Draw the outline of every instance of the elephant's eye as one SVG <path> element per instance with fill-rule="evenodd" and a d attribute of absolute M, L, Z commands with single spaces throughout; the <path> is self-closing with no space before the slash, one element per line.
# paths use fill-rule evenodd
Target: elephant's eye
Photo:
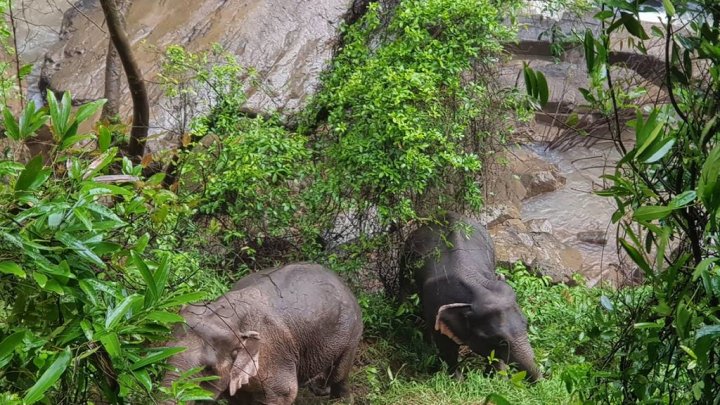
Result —
<path fill-rule="evenodd" d="M 231 357 L 233 360 L 236 359 L 236 358 L 238 354 L 238 349 L 234 349 L 231 353 Z"/>

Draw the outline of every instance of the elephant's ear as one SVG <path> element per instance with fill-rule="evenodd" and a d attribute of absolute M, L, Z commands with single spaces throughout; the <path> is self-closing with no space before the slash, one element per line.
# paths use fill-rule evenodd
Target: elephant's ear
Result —
<path fill-rule="evenodd" d="M 439 308 L 436 316 L 435 325 L 435 330 L 448 337 L 458 344 L 465 344 L 458 335 L 461 334 L 465 334 L 462 331 L 466 323 L 464 320 L 467 312 L 471 309 L 471 305 L 466 303 L 455 303 L 443 305 Z"/>
<path fill-rule="evenodd" d="M 231 371 L 229 386 L 229 391 L 231 397 L 244 385 L 248 383 L 250 378 L 256 376 L 259 369 L 260 336 L 258 332 L 252 331 L 241 334 L 241 344 L 233 351 L 234 359 Z"/>

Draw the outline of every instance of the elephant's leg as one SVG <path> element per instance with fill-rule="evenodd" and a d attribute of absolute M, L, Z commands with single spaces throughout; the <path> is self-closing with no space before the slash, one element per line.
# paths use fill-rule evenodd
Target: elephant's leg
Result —
<path fill-rule="evenodd" d="M 330 391 L 331 398 L 340 398 L 347 397 L 350 393 L 347 381 L 354 362 L 357 347 L 353 347 L 347 349 L 335 362 L 329 375 Z"/>
<path fill-rule="evenodd" d="M 292 405 L 296 398 L 298 391 L 297 375 L 294 369 L 285 371 L 279 371 L 274 374 L 271 379 L 267 379 L 262 383 L 264 391 L 262 395 L 255 398 L 252 404 L 265 405 Z"/>
<path fill-rule="evenodd" d="M 448 365 L 448 373 L 457 375 L 458 358 L 459 350 L 459 345 L 449 338 L 439 333 L 435 332 L 433 336 L 435 343 L 439 350 L 440 358 Z"/>

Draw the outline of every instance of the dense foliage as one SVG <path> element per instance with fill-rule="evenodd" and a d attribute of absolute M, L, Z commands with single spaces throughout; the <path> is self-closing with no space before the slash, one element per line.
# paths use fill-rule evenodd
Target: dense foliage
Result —
<path fill-rule="evenodd" d="M 319 130 L 310 136 L 325 178 L 323 186 L 333 199 L 342 198 L 360 213 L 375 208 L 384 222 L 405 221 L 417 218 L 419 209 L 424 215 L 451 202 L 463 202 L 474 210 L 482 205 L 478 182 L 482 159 L 488 143 L 506 127 L 485 126 L 474 132 L 470 127 L 481 117 L 492 112 L 504 113 L 492 107 L 492 102 L 508 102 L 490 95 L 489 77 L 464 78 L 462 73 L 498 62 L 500 56 L 501 42 L 512 38 L 512 31 L 502 23 L 503 11 L 511 11 L 514 4 L 499 6 L 490 2 L 470 0 L 434 1 L 404 1 L 398 7 L 388 25 L 383 27 L 376 3 L 360 22 L 346 31 L 343 46 L 323 84 L 323 88 L 310 107 L 311 127 Z M 430 196 L 434 200 L 428 207 L 419 203 Z"/>
<path fill-rule="evenodd" d="M 588 32 L 585 38 L 587 65 L 593 79 L 591 88 L 582 91 L 587 101 L 609 116 L 615 143 L 623 155 L 614 173 L 607 176 L 609 187 L 600 194 L 615 198 L 619 209 L 612 218 L 622 226 L 621 246 L 643 273 L 647 287 L 624 299 L 628 311 L 618 319 L 619 335 L 607 355 L 608 373 L 602 374 L 600 389 L 588 395 L 589 400 L 605 402 L 716 403 L 720 397 L 720 321 L 718 317 L 720 291 L 718 259 L 720 148 L 718 118 L 720 94 L 720 7 L 713 1 L 688 2 L 680 1 L 662 1 L 667 15 L 664 28 L 654 27 L 649 34 L 637 19 L 644 2 L 602 2 L 603 10 L 596 16 L 604 26 L 598 38 Z M 615 71 L 608 64 L 613 42 L 623 26 L 633 38 L 631 42 L 638 53 L 645 53 L 651 40 L 659 39 L 664 46 L 660 66 L 664 66 L 661 76 L 668 103 L 641 107 L 633 104 L 633 96 L 644 92 L 645 88 L 622 88 L 613 83 Z M 634 143 L 623 138 L 619 115 L 623 109 L 635 110 L 636 118 L 629 123 L 635 135 Z"/>
<path fill-rule="evenodd" d="M 513 287 L 530 324 L 529 336 L 547 380 L 528 387 L 512 370 L 487 378 L 477 371 L 485 360 L 472 355 L 464 358 L 465 382 L 434 373 L 443 367 L 423 335 L 415 297 L 400 305 L 367 286 L 378 277 L 388 292 L 394 290 L 395 253 L 405 231 L 447 209 L 476 211 L 480 206 L 483 163 L 511 131 L 511 115 L 522 100 L 515 91 L 499 91 L 493 84 L 493 66 L 502 58 L 502 43 L 513 38 L 512 24 L 506 24 L 518 4 L 481 0 L 404 0 L 391 11 L 374 2 L 358 22 L 343 28 L 343 41 L 317 95 L 298 117 L 257 116 L 244 110 L 247 86 L 259 86 L 255 73 L 218 48 L 194 54 L 176 46 L 168 47 L 161 77 L 177 115 L 178 149 L 155 155 L 152 165 L 165 164 L 164 172 L 147 178 L 148 162 L 136 165 L 123 156 L 122 125 L 111 129 L 97 124 L 89 134 L 80 130 L 103 102 L 72 108 L 69 93 L 59 100 L 50 92 L 44 108 L 16 103 L 17 77 L 27 71 L 4 61 L 1 68 L 3 148 L 0 164 L 0 403 L 147 403 L 168 395 L 185 402 L 205 396 L 190 373 L 170 387 L 158 387 L 164 360 L 178 350 L 162 348 L 173 324 L 183 321 L 174 310 L 181 304 L 217 296 L 247 271 L 291 260 L 317 260 L 345 273 L 357 289 L 365 323 L 365 342 L 353 380 L 353 392 L 372 403 L 478 403 L 487 398 L 494 403 L 713 402 L 720 398 L 718 227 L 720 147 L 717 141 L 720 76 L 720 8 L 710 0 L 699 9 L 682 1 L 664 2 L 668 15 L 665 28 L 647 33 L 637 18 L 643 2 L 606 1 L 596 17 L 604 26 L 598 37 L 590 32 L 583 38 L 591 84 L 581 91 L 589 105 L 609 117 L 616 144 L 624 156 L 601 194 L 614 198 L 619 208 L 613 219 L 622 225 L 620 244 L 644 275 L 644 286 L 612 291 L 559 285 L 529 274 L 522 264 L 501 272 Z M 609 63 L 614 38 L 623 27 L 633 38 L 632 44 L 644 54 L 650 34 L 663 41 L 667 105 L 637 107 L 633 99 L 645 89 L 619 87 Z M 548 102 L 548 91 L 541 73 L 525 68 L 533 105 Z M 25 145 L 44 130 L 53 138 L 43 155 L 24 157 Z M 619 114 L 634 109 L 634 143 L 625 140 Z M 1 27 L 0 43 L 12 50 L 10 30 Z M 683 30 L 672 23 L 693 16 Z M 563 6 L 565 1 L 551 1 L 547 7 Z"/>
<path fill-rule="evenodd" d="M 145 403 L 167 394 L 183 401 L 204 397 L 190 376 L 170 387 L 157 387 L 163 361 L 178 350 L 162 348 L 173 324 L 182 320 L 173 310 L 184 303 L 216 296 L 248 270 L 290 260 L 309 259 L 324 261 L 340 271 L 359 267 L 381 242 L 363 242 L 338 254 L 337 246 L 360 236 L 382 238 L 388 224 L 404 222 L 454 204 L 477 208 L 481 203 L 478 182 L 485 145 L 505 134 L 514 98 L 488 90 L 489 79 L 478 73 L 499 58 L 500 42 L 511 38 L 511 32 L 500 23 L 504 13 L 487 1 L 404 1 L 380 29 L 380 11 L 375 5 L 358 24 L 346 28 L 344 46 L 296 133 L 276 117 L 257 117 L 243 113 L 247 85 L 255 85 L 254 74 L 218 48 L 195 54 L 170 46 L 161 76 L 179 118 L 174 132 L 182 143 L 178 150 L 149 157 L 137 166 L 124 156 L 124 127 L 96 126 L 89 134 L 80 130 L 103 102 L 72 108 L 69 93 L 59 100 L 50 92 L 45 108 L 4 103 L 2 128 L 7 141 L 0 167 L 0 388 L 2 403 Z M 42 155 L 22 159 L 26 144 L 44 130 L 53 138 Z M 381 225 L 357 230 L 338 229 L 337 222 L 364 217 Z M 2 66 L 10 90 L 19 70 L 10 63 Z M 144 177 L 164 162 L 165 173 Z"/>
<path fill-rule="evenodd" d="M 171 325 L 182 320 L 173 310 L 180 305 L 203 298 L 205 294 L 192 290 L 186 285 L 175 285 L 169 255 L 154 251 L 150 246 L 150 235 L 172 227 L 172 220 L 160 212 L 174 206 L 175 196 L 160 187 L 161 175 L 142 181 L 138 179 L 141 168 L 118 156 L 118 148 L 113 146 L 109 130 L 100 127 L 99 135 L 78 133 L 79 125 L 101 107 L 102 101 L 82 106 L 73 115 L 68 93 L 59 102 L 49 92 L 47 109 L 36 110 L 32 101 L 16 120 L 5 108 L 3 121 L 7 136 L 18 146 L 47 121 L 55 143 L 46 162 L 40 154 L 25 164 L 13 161 L 0 162 L 0 268 L 2 287 L 0 294 L 0 330 L 3 337 L 0 343 L 0 387 L 12 393 L 3 398 L 3 403 L 34 403 L 44 398 L 54 403 L 84 403 L 102 397 L 114 402 L 137 401 L 155 390 L 153 382 L 159 370 L 157 364 L 174 353 L 176 349 L 151 348 L 154 342 L 166 339 Z M 115 162 L 122 164 L 120 174 L 107 175 Z M 95 150 L 80 145 L 88 140 L 97 140 Z M 132 223 L 143 223 L 141 230 Z"/>
<path fill-rule="evenodd" d="M 465 376 L 464 381 L 457 381 L 444 373 L 435 374 L 443 367 L 433 347 L 424 340 L 417 296 L 398 307 L 379 295 L 361 294 L 360 301 L 366 326 L 365 337 L 370 345 L 360 362 L 367 362 L 362 374 L 356 377 L 357 390 L 367 390 L 371 403 L 384 404 L 457 404 L 480 403 L 489 396 L 492 403 L 533 404 L 562 403 L 575 403 L 580 396 L 576 389 L 588 389 L 593 385 L 592 374 L 595 365 L 601 362 L 614 337 L 612 326 L 619 319 L 598 302 L 607 301 L 614 291 L 579 286 L 551 285 L 548 279 L 531 275 L 523 265 L 517 264 L 514 268 L 498 270 L 518 294 L 518 301 L 530 324 L 529 337 L 536 353 L 537 360 L 545 372 L 547 379 L 531 386 L 524 382 L 521 373 L 506 372 L 489 378 L 478 371 L 484 368 L 484 359 L 471 355 L 463 355 L 461 366 Z"/>

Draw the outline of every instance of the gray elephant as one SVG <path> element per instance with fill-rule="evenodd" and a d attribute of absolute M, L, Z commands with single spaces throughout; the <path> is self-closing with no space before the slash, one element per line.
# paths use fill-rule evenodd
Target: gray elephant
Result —
<path fill-rule="evenodd" d="M 484 227 L 475 221 L 456 214 L 449 214 L 443 219 L 444 224 L 423 226 L 411 234 L 405 244 L 400 264 L 401 274 L 408 278 L 412 271 L 422 306 L 423 315 L 442 359 L 449 367 L 451 374 L 457 371 L 459 345 L 467 345 L 474 352 L 488 357 L 492 350 L 501 362 L 496 364 L 496 368 L 504 368 L 504 363 L 514 363 L 522 370 L 526 370 L 528 380 L 534 381 L 540 378 L 541 374 L 535 364 L 534 353 L 527 336 L 527 322 L 516 301 L 515 293 L 507 283 L 496 276 L 494 247 L 491 239 Z"/>
<path fill-rule="evenodd" d="M 228 399 L 230 404 L 292 404 L 296 398 L 299 383 L 323 374 L 333 397 L 342 397 L 349 394 L 347 380 L 363 330 L 361 313 L 357 300 L 345 284 L 332 272 L 319 265 L 303 263 L 260 271 L 245 277 L 236 283 L 231 291 L 210 304 L 189 306 L 180 311 L 186 322 L 175 330 L 172 346 L 180 346 L 188 348 L 171 358 L 169 364 L 181 372 L 199 366 L 204 368 L 203 375 L 217 375 L 219 379 L 205 383 L 204 388 L 212 392 L 217 399 Z M 164 377 L 166 386 L 178 377 L 177 372 L 171 371 Z"/>

